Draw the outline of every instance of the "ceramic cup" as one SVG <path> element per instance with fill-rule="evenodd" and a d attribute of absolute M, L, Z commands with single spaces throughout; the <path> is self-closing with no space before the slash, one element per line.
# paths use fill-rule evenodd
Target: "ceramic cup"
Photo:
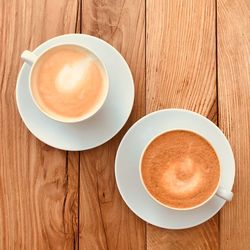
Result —
<path fill-rule="evenodd" d="M 216 195 L 221 198 L 227 201 L 231 201 L 233 196 L 233 193 L 229 190 L 227 190 L 221 186 L 220 185 L 222 172 L 222 168 L 221 166 L 223 159 L 225 156 L 224 155 L 220 155 L 218 151 L 213 145 L 209 139 L 209 138 L 203 135 L 194 130 L 187 129 L 186 130 L 184 125 L 183 128 L 173 128 L 169 130 L 167 130 L 153 137 L 147 144 L 142 152 L 140 159 L 139 168 L 140 179 L 143 186 L 146 191 L 151 198 L 159 204 L 167 208 L 168 208 L 176 210 L 191 210 L 199 207 L 205 204 L 209 201 Z M 159 136 L 167 132 L 171 131 L 175 131 L 176 130 L 182 130 L 189 131 L 195 133 L 203 138 L 207 141 L 208 141 L 215 151 L 218 157 L 219 161 L 220 169 L 220 173 L 219 180 L 217 186 L 208 198 L 204 201 L 199 204 L 192 207 L 186 208 L 178 208 L 169 206 L 165 204 L 164 204 L 155 198 L 148 190 L 143 180 L 142 175 L 141 169 L 142 161 L 144 154 L 146 150 L 153 140 L 154 140 Z M 207 118 L 203 117 L 206 122 L 208 123 L 210 122 Z M 227 138 L 222 139 L 227 141 L 222 143 L 228 143 Z M 192 115 L 196 117 L 197 114 L 193 112 Z M 218 138 L 218 140 L 223 140 L 219 138 Z"/>
<path fill-rule="evenodd" d="M 33 101 L 39 110 L 48 117 L 54 120 L 64 123 L 74 123 L 83 121 L 93 116 L 100 110 L 104 103 L 106 99 L 108 94 L 109 84 L 109 79 L 108 75 L 107 70 L 104 64 L 100 59 L 94 52 L 87 48 L 83 46 L 71 43 L 60 43 L 55 46 L 51 46 L 41 54 L 37 55 L 30 51 L 26 50 L 21 54 L 21 58 L 28 64 L 32 67 L 31 68 L 29 75 L 29 91 Z M 105 92 L 102 99 L 95 109 L 93 111 L 86 114 L 78 118 L 74 118 L 70 119 L 68 117 L 62 118 L 55 117 L 42 109 L 36 100 L 33 93 L 32 92 L 31 83 L 32 75 L 38 61 L 42 58 L 44 54 L 53 48 L 63 45 L 67 45 L 79 47 L 89 52 L 92 56 L 98 60 L 101 66 L 105 76 L 106 86 Z"/>

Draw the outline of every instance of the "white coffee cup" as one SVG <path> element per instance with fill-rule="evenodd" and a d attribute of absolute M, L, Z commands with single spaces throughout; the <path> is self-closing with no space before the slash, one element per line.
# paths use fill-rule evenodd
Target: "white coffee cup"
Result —
<path fill-rule="evenodd" d="M 109 79 L 108 75 L 107 70 L 104 64 L 100 59 L 94 52 L 87 48 L 86 47 L 71 43 L 61 43 L 54 46 L 52 46 L 39 55 L 37 55 L 33 52 L 26 50 L 21 54 L 21 58 L 28 64 L 31 66 L 30 72 L 29 75 L 29 91 L 33 101 L 39 110 L 48 117 L 54 120 L 64 123 L 74 123 L 83 121 L 93 116 L 100 110 L 104 103 L 107 97 L 109 88 Z M 101 66 L 105 76 L 106 89 L 101 100 L 98 104 L 95 109 L 88 113 L 83 115 L 83 116 L 76 118 L 63 118 L 55 117 L 42 109 L 33 94 L 31 86 L 31 80 L 33 71 L 36 66 L 36 65 L 40 58 L 42 58 L 45 53 L 54 48 L 62 45 L 66 45 L 78 47 L 85 50 L 94 57 L 95 57 Z"/>
<path fill-rule="evenodd" d="M 153 137 L 146 145 L 143 150 L 140 158 L 139 169 L 140 179 L 142 184 L 144 188 L 148 194 L 154 201 L 163 206 L 174 210 L 191 210 L 199 207 L 202 206 L 212 199 L 215 195 L 227 201 L 231 201 L 233 196 L 233 194 L 230 190 L 226 190 L 224 187 L 220 186 L 222 172 L 221 165 L 221 158 L 222 158 L 218 151 L 215 149 L 209 139 L 205 136 L 200 134 L 198 131 L 187 129 L 186 130 L 185 126 L 182 128 L 173 128 L 160 133 Z M 145 152 L 148 147 L 151 143 L 153 141 L 159 136 L 167 132 L 173 131 L 177 131 L 175 130 L 183 130 L 195 133 L 203 138 L 207 141 L 208 141 L 215 151 L 218 157 L 220 165 L 220 174 L 218 183 L 216 187 L 209 197 L 204 201 L 192 207 L 184 208 L 180 208 L 172 207 L 161 202 L 154 197 L 149 191 L 146 186 L 142 177 L 142 160 Z M 210 122 L 207 118 L 203 117 L 206 122 Z M 198 115 L 199 117 L 200 115 L 193 112 L 192 112 L 194 116 Z"/>

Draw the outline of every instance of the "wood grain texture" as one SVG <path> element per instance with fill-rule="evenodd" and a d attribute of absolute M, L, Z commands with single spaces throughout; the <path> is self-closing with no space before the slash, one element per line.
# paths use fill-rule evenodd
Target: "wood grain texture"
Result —
<path fill-rule="evenodd" d="M 162 0 L 158 1 L 148 0 L 52 0 L 48 1 L 32 0 L 0 0 L 0 195 L 0 249 L 99 249 L 138 250 L 142 249 L 155 250 L 195 249 L 248 250 L 250 245 L 250 199 L 248 195 L 249 184 L 250 108 L 250 0 Z M 122 200 L 116 187 L 114 175 L 114 159 L 119 142 L 126 131 L 135 121 L 145 114 L 159 109 L 171 107 L 186 108 L 200 113 L 206 116 L 219 125 L 231 142 L 236 159 L 236 178 L 233 202 L 225 206 L 218 215 L 201 225 L 191 229 L 174 231 L 161 229 L 147 224 L 133 214 Z M 84 152 L 64 152 L 45 145 L 28 132 L 17 111 L 15 99 L 15 88 L 17 75 L 21 65 L 20 55 L 23 50 L 32 49 L 49 38 L 66 33 L 89 33 L 107 41 L 120 51 L 130 65 L 135 81 L 136 99 L 131 117 L 120 133 L 107 143 L 95 149 Z M 217 34 L 218 102 L 216 94 L 216 30 Z"/>
<path fill-rule="evenodd" d="M 146 10 L 146 109 L 147 113 L 160 109 L 173 107 L 186 108 L 201 113 L 216 122 L 217 103 L 216 100 L 216 48 L 215 25 L 215 0 L 198 0 L 182 1 L 168 0 L 166 1 L 147 1 Z M 218 249 L 218 215 L 200 226 L 186 230 L 177 231 L 160 229 L 150 225 L 147 226 L 147 249 L 172 249 L 209 249 L 213 250 Z"/>
<path fill-rule="evenodd" d="M 232 1 L 218 0 L 217 9 L 218 17 L 218 87 L 219 109 L 219 125 L 229 139 L 235 153 L 236 167 L 236 177 L 234 187 L 234 197 L 232 202 L 224 207 L 221 212 L 220 227 L 220 248 L 223 250 L 238 250 L 249 249 L 250 243 L 250 213 L 249 209 L 250 205 L 250 198 L 248 193 L 250 188 L 250 167 L 249 169 L 250 157 L 249 151 L 250 145 L 250 2 L 247 0 Z"/>
<path fill-rule="evenodd" d="M 15 88 L 17 76 L 21 64 L 20 55 L 24 49 L 32 49 L 42 42 L 56 35 L 75 31 L 76 26 L 78 3 L 74 0 L 49 1 L 29 0 L 23 1 L 11 0 L 9 1 L 0 1 L 0 45 L 1 49 L 0 56 L 1 107 L 0 112 L 0 172 L 0 249 L 71 249 L 77 245 L 78 211 L 78 167 L 75 163 L 75 155 L 69 155 L 69 162 L 67 162 L 66 152 L 53 149 L 40 142 L 28 132 L 17 111 L 15 99 Z"/>
<path fill-rule="evenodd" d="M 80 249 L 116 249 L 121 250 L 132 249 L 139 250 L 145 248 L 145 223 L 142 221 L 131 212 L 122 200 L 119 194 L 115 183 L 114 170 L 114 161 L 117 148 L 122 136 L 128 127 L 130 125 L 143 115 L 145 111 L 145 2 L 142 0 L 138 1 L 128 0 L 123 1 L 109 0 L 100 1 L 84 0 L 82 11 L 82 32 L 97 36 L 107 41 L 120 51 L 127 61 L 132 71 L 135 82 L 135 89 L 136 95 L 133 112 L 126 126 L 117 136 L 107 143 L 95 149 L 81 153 L 80 162 L 80 233 L 80 239 L 79 243 Z"/>

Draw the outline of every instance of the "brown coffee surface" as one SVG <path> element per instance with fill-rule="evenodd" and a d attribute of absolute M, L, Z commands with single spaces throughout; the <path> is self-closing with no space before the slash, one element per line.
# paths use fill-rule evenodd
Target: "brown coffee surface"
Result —
<path fill-rule="evenodd" d="M 63 45 L 51 49 L 42 56 L 38 61 L 33 71 L 31 81 L 31 87 L 34 97 L 42 110 L 56 118 L 69 119 L 76 119 L 90 113 L 95 110 L 103 99 L 107 85 L 105 78 L 105 74 L 104 70 L 95 56 L 87 50 L 73 45 Z"/>
<path fill-rule="evenodd" d="M 142 178 L 146 187 L 153 197 L 165 205 L 176 208 L 189 208 L 200 204 L 208 199 L 215 190 L 219 181 L 220 171 L 219 160 L 212 146 L 204 139 L 200 136 L 192 132 L 181 130 L 177 130 L 164 133 L 152 141 L 146 149 L 142 159 L 141 172 L 142 170 Z"/>

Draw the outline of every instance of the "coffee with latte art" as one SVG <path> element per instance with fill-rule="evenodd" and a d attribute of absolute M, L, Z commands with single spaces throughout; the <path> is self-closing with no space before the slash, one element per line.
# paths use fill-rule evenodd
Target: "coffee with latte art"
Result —
<path fill-rule="evenodd" d="M 95 111 L 106 96 L 108 85 L 104 69 L 96 56 L 89 51 L 81 47 L 73 45 L 62 45 L 50 49 L 39 58 L 33 70 L 31 80 L 31 87 L 32 93 L 39 107 L 46 113 L 55 118 L 59 119 L 68 120 L 77 119 Z"/>
<path fill-rule="evenodd" d="M 219 182 L 220 170 L 219 161 L 215 151 L 211 145 L 202 137 L 192 132 L 181 130 L 175 130 L 163 134 L 154 139 L 148 146 L 145 151 L 141 161 L 141 173 L 144 184 L 149 193 L 158 201 L 170 207 L 177 208 L 190 208 L 199 205 L 208 199 L 214 192 Z"/>

